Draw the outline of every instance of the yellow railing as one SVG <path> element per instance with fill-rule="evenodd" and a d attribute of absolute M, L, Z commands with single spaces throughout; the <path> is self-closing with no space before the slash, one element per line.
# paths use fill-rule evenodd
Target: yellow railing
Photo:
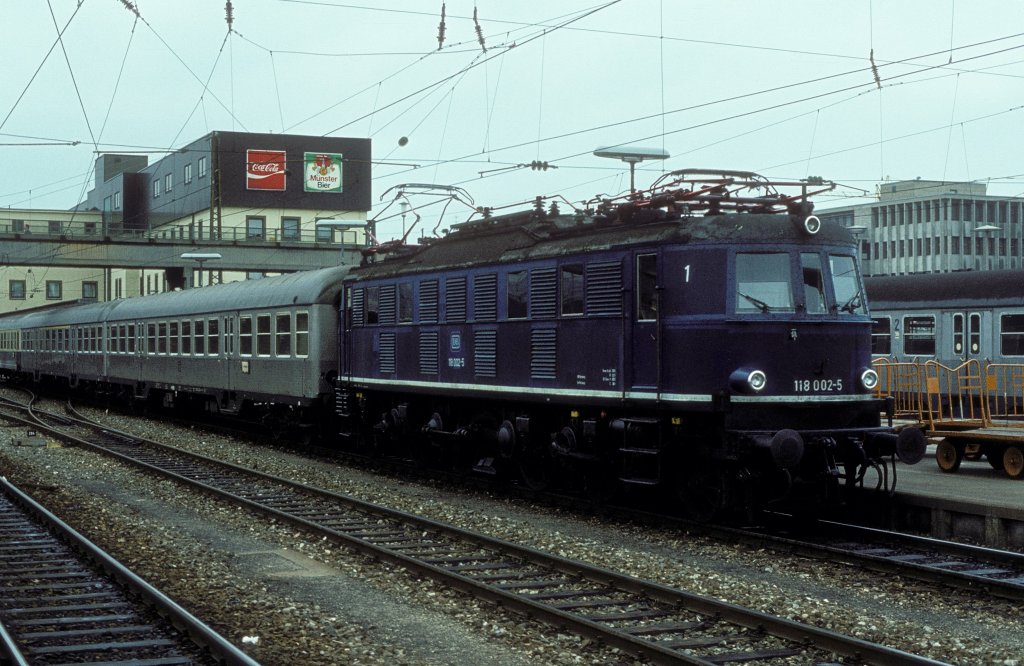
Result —
<path fill-rule="evenodd" d="M 937 424 L 973 427 L 989 427 L 997 423 L 1001 426 L 1024 427 L 1024 364 L 990 363 L 971 359 L 953 368 L 933 360 L 922 362 L 899 362 L 884 358 L 873 360 L 873 367 L 879 375 L 879 383 L 875 393 L 880 397 L 891 396 L 895 399 L 895 416 L 915 418 L 929 429 L 936 429 Z"/>

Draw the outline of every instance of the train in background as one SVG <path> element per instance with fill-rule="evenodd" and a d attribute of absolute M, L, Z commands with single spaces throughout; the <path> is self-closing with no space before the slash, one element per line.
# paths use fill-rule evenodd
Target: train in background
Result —
<path fill-rule="evenodd" d="M 333 434 L 344 444 L 515 478 L 535 488 L 564 483 L 601 493 L 630 489 L 656 493 L 700 519 L 793 498 L 817 506 L 849 499 L 849 491 L 869 484 L 891 491 L 885 465 L 920 460 L 926 443 L 919 430 L 895 431 L 880 422 L 886 403 L 873 394 L 878 378 L 871 366 L 871 327 L 855 243 L 846 230 L 814 217 L 809 196 L 830 186 L 820 182 L 774 183 L 749 172 L 684 170 L 666 174 L 652 189 L 562 212 L 539 199 L 531 210 L 457 224 L 445 237 L 411 247 L 394 242 L 369 248 L 363 265 L 107 303 L 58 307 L 0 317 L 0 369 L 26 380 L 58 382 L 115 397 L 270 418 Z"/>
<path fill-rule="evenodd" d="M 995 363 L 1024 363 L 1024 270 L 994 270 L 867 277 L 865 283 L 872 314 L 872 354 L 901 360 L 936 360 L 952 368 L 969 359 L 988 360 Z"/>

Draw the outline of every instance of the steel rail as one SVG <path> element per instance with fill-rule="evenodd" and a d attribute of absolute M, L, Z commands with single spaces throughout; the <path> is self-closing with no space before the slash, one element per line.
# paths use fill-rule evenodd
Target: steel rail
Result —
<path fill-rule="evenodd" d="M 83 536 L 4 477 L 0 476 L 0 491 L 29 516 L 60 541 L 93 565 L 107 577 L 143 600 L 144 605 L 175 627 L 183 640 L 187 639 L 201 650 L 205 650 L 214 662 L 231 666 L 258 666 L 258 663 L 172 600 Z M 10 630 L 4 630 L 4 640 L 16 640 L 17 631 L 12 639 Z M 119 649 L 126 650 L 132 649 L 130 643 Z M 127 656 L 122 652 L 122 659 Z"/>

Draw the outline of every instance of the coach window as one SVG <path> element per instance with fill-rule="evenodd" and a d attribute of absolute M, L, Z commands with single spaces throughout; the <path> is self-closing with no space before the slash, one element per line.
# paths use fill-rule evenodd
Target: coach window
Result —
<path fill-rule="evenodd" d="M 934 355 L 936 342 L 935 325 L 935 316 L 908 316 L 903 318 L 904 353 L 910 355 Z"/>
<path fill-rule="evenodd" d="M 194 321 L 194 354 L 200 356 L 205 354 L 205 321 L 202 319 L 198 319 Z"/>
<path fill-rule="evenodd" d="M 309 321 L 308 312 L 301 311 L 296 313 L 295 318 L 295 355 L 299 357 L 307 357 L 309 353 Z"/>
<path fill-rule="evenodd" d="M 136 351 L 136 328 L 135 324 L 129 324 L 127 328 L 127 352 L 134 354 Z"/>
<path fill-rule="evenodd" d="M 506 317 L 509 319 L 522 319 L 527 317 L 528 308 L 527 295 L 527 271 L 514 271 L 508 273 L 506 277 L 507 305 Z"/>
<path fill-rule="evenodd" d="M 1024 314 L 1003 314 L 1000 318 L 1000 331 L 1001 351 L 1003 356 L 1024 356 Z"/>
<path fill-rule="evenodd" d="M 737 313 L 749 313 L 790 312 L 794 310 L 790 280 L 790 262 L 789 255 L 784 253 L 741 253 L 736 255 L 736 303 L 735 308 Z"/>
<path fill-rule="evenodd" d="M 871 339 L 872 347 L 872 354 L 877 355 L 889 355 L 891 352 L 891 319 L 888 317 L 877 317 L 872 319 L 872 335 Z"/>
<path fill-rule="evenodd" d="M 158 327 L 157 340 L 157 354 L 166 355 L 168 350 L 167 340 L 168 342 L 168 328 L 166 322 L 159 322 L 157 326 Z"/>
<path fill-rule="evenodd" d="M 181 353 L 184 355 L 191 355 L 192 351 L 192 329 L 190 320 L 183 320 L 181 323 Z"/>
<path fill-rule="evenodd" d="M 150 354 L 156 354 L 157 350 L 157 327 L 155 323 L 149 323 L 147 326 L 147 334 L 148 342 L 146 351 Z"/>
<path fill-rule="evenodd" d="M 239 347 L 241 356 L 253 356 L 253 329 L 251 316 L 243 316 L 240 318 L 239 335 Z"/>
<path fill-rule="evenodd" d="M 216 318 L 209 318 L 207 321 L 207 355 L 217 356 L 220 352 L 219 327 L 219 320 Z"/>
<path fill-rule="evenodd" d="M 169 353 L 176 356 L 179 352 L 179 322 L 175 321 L 169 322 Z"/>
<path fill-rule="evenodd" d="M 290 313 L 278 313 L 276 316 L 275 335 L 276 339 L 275 351 L 275 355 L 279 357 L 287 357 L 291 355 L 291 317 Z"/>
<path fill-rule="evenodd" d="M 224 350 L 225 354 L 229 356 L 233 354 L 235 350 L 235 319 L 232 317 L 226 317 L 224 321 L 224 333 L 225 337 Z"/>
<path fill-rule="evenodd" d="M 271 316 L 268 314 L 257 315 L 257 324 L 256 333 L 257 341 L 256 348 L 258 356 L 270 356 L 271 352 Z"/>
<path fill-rule="evenodd" d="M 583 315 L 584 297 L 584 270 L 582 264 L 570 264 L 561 266 L 560 273 L 561 305 L 560 309 L 562 315 Z"/>
<path fill-rule="evenodd" d="M 397 299 L 398 319 L 398 323 L 410 323 L 413 319 L 413 284 L 409 282 L 398 283 Z"/>
<path fill-rule="evenodd" d="M 963 354 L 965 333 L 964 328 L 964 318 L 963 314 L 958 313 L 953 315 L 953 353 L 958 355 Z"/>
<path fill-rule="evenodd" d="M 802 281 L 802 287 L 805 311 L 810 314 L 822 314 L 826 312 L 824 283 L 821 256 L 816 253 L 805 252 L 800 254 Z M 840 298 L 837 293 L 837 300 Z"/>

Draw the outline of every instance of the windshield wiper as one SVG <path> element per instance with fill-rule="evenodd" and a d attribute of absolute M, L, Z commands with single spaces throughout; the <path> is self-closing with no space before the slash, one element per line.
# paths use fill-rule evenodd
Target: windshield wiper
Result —
<path fill-rule="evenodd" d="M 862 296 L 862 292 L 859 288 L 856 293 L 839 308 L 840 311 L 850 312 L 850 314 L 854 314 L 857 309 L 863 307 Z"/>
<path fill-rule="evenodd" d="M 771 310 L 769 304 L 761 300 L 749 295 L 742 292 L 737 292 L 739 296 L 741 296 L 760 309 L 762 313 L 767 313 Z"/>

